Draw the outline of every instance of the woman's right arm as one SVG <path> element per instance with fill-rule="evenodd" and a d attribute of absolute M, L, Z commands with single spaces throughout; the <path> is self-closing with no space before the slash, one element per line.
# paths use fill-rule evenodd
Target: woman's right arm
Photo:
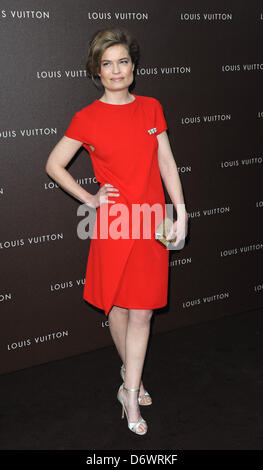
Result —
<path fill-rule="evenodd" d="M 93 208 L 97 208 L 103 203 L 114 204 L 115 202 L 108 199 L 109 196 L 118 197 L 119 195 L 118 189 L 109 183 L 105 183 L 98 191 L 95 195 L 92 195 L 79 185 L 65 168 L 75 154 L 83 144 L 83 142 L 70 138 L 64 135 L 51 152 L 46 163 L 45 169 L 48 175 L 60 186 L 76 198 L 83 203 L 85 203 Z"/>
<path fill-rule="evenodd" d="M 88 192 L 77 183 L 71 175 L 65 168 L 71 160 L 75 154 L 83 144 L 83 143 L 77 140 L 70 138 L 64 135 L 58 142 L 51 152 L 49 156 L 46 164 L 45 169 L 48 175 L 60 186 L 80 201 L 94 207 L 94 196 Z"/>

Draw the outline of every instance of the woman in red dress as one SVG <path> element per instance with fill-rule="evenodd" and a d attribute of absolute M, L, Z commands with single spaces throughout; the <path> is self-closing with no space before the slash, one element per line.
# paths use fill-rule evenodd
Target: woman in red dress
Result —
<path fill-rule="evenodd" d="M 101 30 L 95 34 L 90 42 L 87 67 L 88 72 L 94 83 L 105 90 L 102 96 L 76 113 L 62 138 L 53 149 L 46 164 L 46 171 L 60 186 L 96 212 L 96 231 L 92 234 L 87 266 L 83 298 L 88 302 L 102 309 L 108 318 L 111 335 L 122 360 L 121 375 L 124 381 L 118 391 L 117 397 L 122 405 L 122 419 L 126 413 L 129 429 L 140 436 L 147 432 L 147 422 L 141 417 L 138 405 L 150 405 L 152 401 L 141 380 L 150 329 L 150 322 L 154 309 L 167 305 L 169 250 L 155 239 L 154 233 L 156 227 L 166 215 L 162 179 L 178 215 L 172 229 L 177 235 L 175 248 L 186 238 L 188 217 L 186 212 L 181 184 L 166 131 L 167 127 L 161 103 L 156 98 L 129 93 L 129 89 L 134 81 L 135 70 L 139 60 L 139 47 L 137 42 L 126 30 L 114 27 Z M 95 195 L 89 193 L 77 183 L 65 168 L 82 145 L 89 151 L 96 178 L 101 187 Z M 143 229 L 146 211 L 140 221 L 139 232 L 133 232 L 133 214 L 136 206 L 152 208 L 156 205 L 163 210 L 155 213 L 154 224 L 150 215 L 149 234 L 145 236 Z M 121 236 L 114 223 L 121 213 Z M 105 227 L 108 231 L 105 237 Z"/>

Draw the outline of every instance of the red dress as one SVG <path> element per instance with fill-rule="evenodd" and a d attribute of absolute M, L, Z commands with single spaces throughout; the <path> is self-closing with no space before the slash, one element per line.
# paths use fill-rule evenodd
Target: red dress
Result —
<path fill-rule="evenodd" d="M 156 136 L 167 128 L 162 106 L 158 100 L 152 97 L 132 94 L 134 101 L 121 105 L 105 103 L 97 99 L 89 105 L 83 108 L 74 115 L 65 133 L 67 137 L 81 141 L 90 154 L 95 176 L 101 186 L 108 182 L 119 190 L 120 197 L 108 196 L 109 200 L 116 201 L 115 204 L 102 203 L 96 210 L 96 237 L 92 236 L 87 263 L 83 298 L 90 303 L 104 310 L 106 317 L 113 305 L 132 309 L 155 309 L 167 305 L 169 252 L 154 236 L 155 228 L 166 215 L 165 200 L 158 162 L 158 140 Z M 162 207 L 162 212 L 156 211 L 150 218 L 150 236 L 143 237 L 143 221 L 134 237 L 132 218 L 134 204 L 141 205 L 145 203 L 150 207 L 156 204 Z M 100 230 L 101 226 L 107 226 L 118 219 L 123 212 L 111 212 L 119 202 L 127 210 L 121 228 L 126 228 L 128 219 L 128 233 L 119 238 L 110 235 L 103 239 Z M 96 149 L 91 150 L 90 146 Z"/>

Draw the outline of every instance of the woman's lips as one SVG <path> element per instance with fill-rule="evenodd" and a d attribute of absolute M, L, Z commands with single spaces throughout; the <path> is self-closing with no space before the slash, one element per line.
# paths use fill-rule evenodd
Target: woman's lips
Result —
<path fill-rule="evenodd" d="M 114 78 L 111 80 L 115 81 L 119 81 L 123 79 L 124 78 Z"/>

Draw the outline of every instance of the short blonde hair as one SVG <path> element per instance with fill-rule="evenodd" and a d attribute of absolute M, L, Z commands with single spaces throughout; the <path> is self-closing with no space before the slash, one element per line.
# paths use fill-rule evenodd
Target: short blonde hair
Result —
<path fill-rule="evenodd" d="M 89 79 L 90 77 L 97 88 L 101 88 L 102 84 L 99 75 L 101 58 L 107 48 L 117 44 L 121 44 L 125 46 L 131 58 L 133 64 L 135 65 L 134 70 L 134 76 L 139 62 L 140 54 L 139 46 L 137 40 L 126 29 L 117 27 L 112 27 L 99 30 L 94 34 L 89 43 L 88 58 L 86 65 L 86 69 L 88 73 Z"/>

